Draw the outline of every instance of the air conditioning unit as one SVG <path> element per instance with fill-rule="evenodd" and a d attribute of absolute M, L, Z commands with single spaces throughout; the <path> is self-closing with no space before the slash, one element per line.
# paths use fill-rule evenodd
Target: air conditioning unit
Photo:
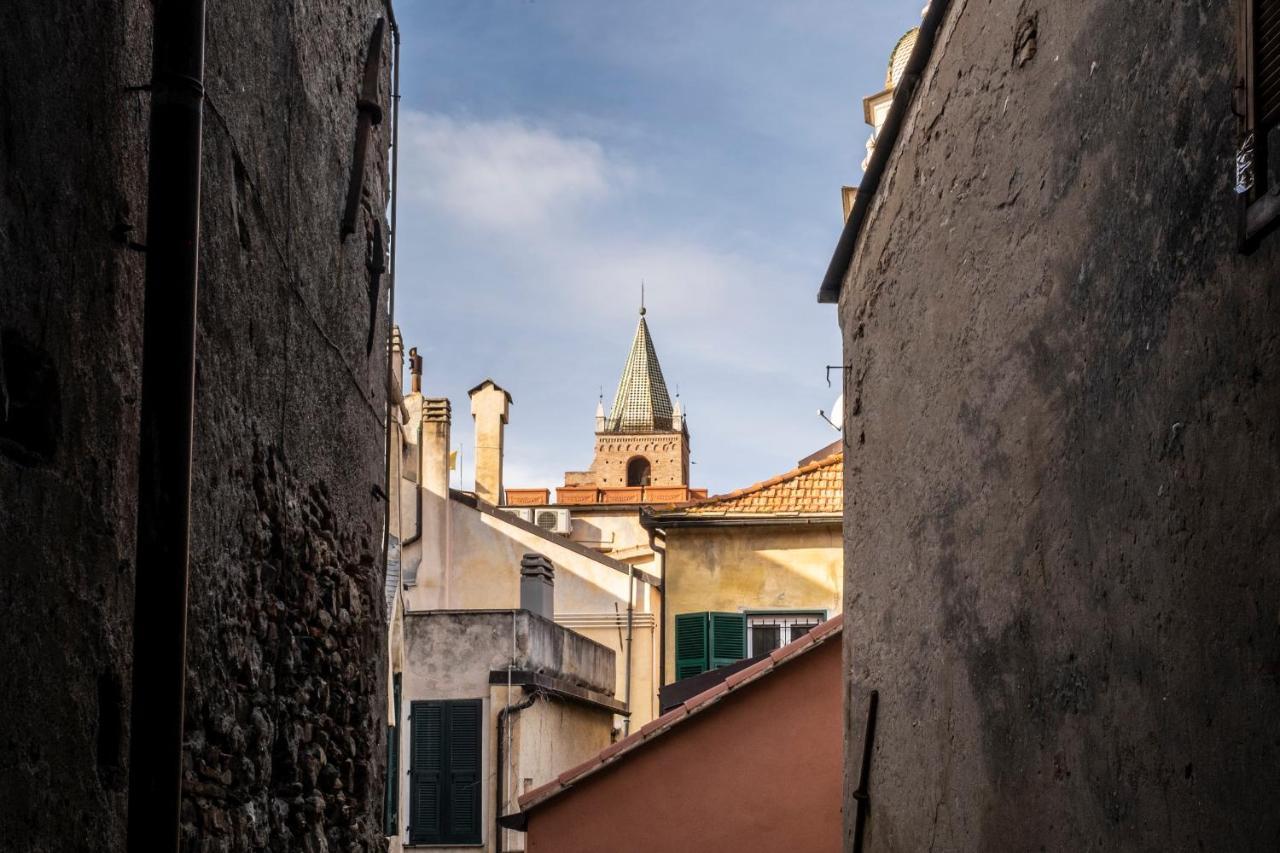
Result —
<path fill-rule="evenodd" d="M 572 523 L 570 513 L 568 509 L 547 508 L 534 511 L 534 523 L 546 531 L 568 536 L 572 531 Z"/>
<path fill-rule="evenodd" d="M 504 507 L 501 511 L 516 517 L 526 522 L 533 522 L 533 510 L 530 508 L 508 507 Z"/>

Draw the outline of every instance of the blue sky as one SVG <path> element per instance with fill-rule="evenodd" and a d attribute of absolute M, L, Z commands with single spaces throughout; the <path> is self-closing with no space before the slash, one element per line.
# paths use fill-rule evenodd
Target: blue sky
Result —
<path fill-rule="evenodd" d="M 834 307 L 816 304 L 815 294 L 841 227 L 840 186 L 857 183 L 869 129 L 862 120 L 861 98 L 882 88 L 888 55 L 900 34 L 919 21 L 922 0 L 402 0 L 396 5 L 402 32 L 401 164 L 396 314 L 406 341 L 424 356 L 424 391 L 453 400 L 453 443 L 463 451 L 462 486 L 471 487 L 472 428 L 466 390 L 490 376 L 515 398 L 507 434 L 506 486 L 555 487 L 566 472 L 590 465 L 596 398 L 611 401 L 636 325 L 640 282 L 645 280 L 650 329 L 671 391 L 679 390 L 691 432 L 694 484 L 721 493 L 778 474 L 838 436 L 816 413 L 830 407 L 840 387 L 827 388 L 824 367 L 840 361 L 841 346 Z"/>

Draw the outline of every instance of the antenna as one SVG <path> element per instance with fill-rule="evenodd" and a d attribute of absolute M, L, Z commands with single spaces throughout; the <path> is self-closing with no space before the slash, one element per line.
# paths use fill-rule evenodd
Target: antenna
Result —
<path fill-rule="evenodd" d="M 643 316 L 646 314 L 645 301 L 645 282 L 642 277 L 641 284 L 640 315 Z"/>

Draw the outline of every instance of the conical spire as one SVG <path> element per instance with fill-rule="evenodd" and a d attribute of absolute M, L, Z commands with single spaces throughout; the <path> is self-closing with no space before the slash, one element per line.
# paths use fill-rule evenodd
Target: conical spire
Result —
<path fill-rule="evenodd" d="M 673 414 L 671 400 L 644 316 L 646 312 L 642 304 L 634 340 L 614 400 L 607 423 L 607 432 L 646 432 L 672 429 Z"/>

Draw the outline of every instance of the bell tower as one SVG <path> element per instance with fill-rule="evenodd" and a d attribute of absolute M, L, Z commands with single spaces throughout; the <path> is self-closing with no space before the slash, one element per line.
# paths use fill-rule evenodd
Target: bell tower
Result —
<path fill-rule="evenodd" d="M 632 345 L 609 412 L 605 414 L 602 401 L 597 405 L 594 460 L 589 471 L 566 473 L 565 486 L 594 486 L 598 488 L 647 487 L 689 487 L 689 435 L 679 400 L 673 405 L 655 350 L 642 305 Z"/>

